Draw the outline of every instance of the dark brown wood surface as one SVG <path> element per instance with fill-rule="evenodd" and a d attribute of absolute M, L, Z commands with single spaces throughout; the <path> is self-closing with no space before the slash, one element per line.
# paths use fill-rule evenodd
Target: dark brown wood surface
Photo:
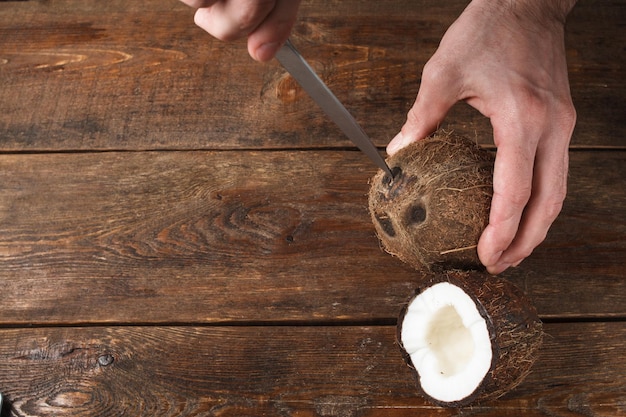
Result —
<path fill-rule="evenodd" d="M 244 43 L 223 44 L 192 25 L 193 11 L 175 0 L 111 1 L 93 7 L 93 0 L 56 0 L 44 2 L 32 1 L 0 2 L 0 40 L 2 56 L 0 63 L 0 149 L 12 151 L 36 150 L 153 149 L 268 149 L 351 146 L 276 63 L 257 64 L 248 57 Z M 427 0 L 415 5 L 406 0 L 364 6 L 356 0 L 328 3 L 314 1 L 304 3 L 293 37 L 300 50 L 381 147 L 397 133 L 416 95 L 422 67 L 435 50 L 443 33 L 467 2 L 463 0 Z M 623 93 L 626 87 L 622 67 L 626 38 L 623 32 L 626 10 L 623 0 L 581 1 L 572 13 L 567 28 L 567 48 L 573 96 L 580 120 L 572 142 L 574 146 L 624 146 Z M 457 106 L 443 126 L 477 138 L 482 143 L 491 143 L 489 123 L 466 105 Z"/>
<path fill-rule="evenodd" d="M 0 304 L 0 317 L 12 324 L 95 323 L 135 321 L 149 323 L 176 322 L 210 323 L 239 321 L 375 320 L 392 318 L 423 276 L 380 250 L 367 209 L 368 181 L 375 171 L 361 153 L 348 151 L 212 152 L 195 151 L 69 154 L 7 155 L 0 157 L 2 225 L 0 229 L 0 276 L 5 278 L 4 288 L 16 296 Z M 545 243 L 520 267 L 505 274 L 531 294 L 542 317 L 583 318 L 603 316 L 626 317 L 626 282 L 624 275 L 626 223 L 626 205 L 626 187 L 616 187 L 626 176 L 626 151 L 572 152 L 570 190 L 563 212 Z"/>
<path fill-rule="evenodd" d="M 0 330 L 0 336 L 12 342 L 0 344 L 2 383 L 10 386 L 9 395 L 17 415 L 117 416 L 121 415 L 314 416 L 456 416 L 460 410 L 435 408 L 415 395 L 414 381 L 395 344 L 395 329 L 389 326 L 149 327 L 126 327 L 13 329 Z M 461 415 L 495 416 L 623 416 L 626 382 L 623 378 L 623 346 L 626 330 L 622 323 L 582 323 L 574 326 L 551 324 L 546 326 L 547 340 L 534 372 L 518 388 L 498 401 L 464 410 Z"/>
<path fill-rule="evenodd" d="M 457 416 L 626 416 L 626 123 L 623 118 L 626 87 L 624 64 L 626 1 L 580 0 L 567 23 L 567 47 L 571 85 L 579 119 L 573 139 L 568 198 L 546 241 L 519 267 L 504 274 L 528 293 L 546 324 L 545 344 L 529 378 L 505 398 L 459 411 L 430 406 L 419 397 L 395 342 L 395 323 L 399 310 L 425 276 L 381 251 L 367 209 L 368 180 L 376 171 L 371 163 L 349 143 L 275 63 L 257 64 L 248 57 L 244 43 L 222 44 L 192 25 L 193 11 L 176 0 L 99 1 L 94 0 L 0 1 L 0 389 L 6 401 L 0 416 Z M 466 1 L 444 0 L 368 2 L 319 0 L 303 2 L 293 41 L 381 147 L 397 132 L 417 92 L 421 69 Z M 491 146 L 489 122 L 462 103 L 450 113 L 445 125 Z"/>

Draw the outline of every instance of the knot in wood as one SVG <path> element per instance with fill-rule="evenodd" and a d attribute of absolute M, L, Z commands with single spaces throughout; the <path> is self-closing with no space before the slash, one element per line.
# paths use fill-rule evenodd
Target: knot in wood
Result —
<path fill-rule="evenodd" d="M 97 360 L 98 364 L 103 367 L 111 365 L 114 361 L 114 359 L 113 355 L 109 354 L 104 354 L 100 356 L 99 356 Z"/>

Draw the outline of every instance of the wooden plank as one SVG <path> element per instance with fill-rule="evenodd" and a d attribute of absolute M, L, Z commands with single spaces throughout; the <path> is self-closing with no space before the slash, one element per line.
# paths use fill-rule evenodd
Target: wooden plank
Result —
<path fill-rule="evenodd" d="M 57 0 L 49 2 L 0 2 L 0 130 L 0 151 L 80 150 L 207 149 L 346 147 L 351 145 L 275 63 L 263 65 L 251 61 L 242 42 L 229 45 L 215 41 L 192 24 L 192 10 L 173 0 L 113 1 Z M 304 2 L 293 36 L 303 53 L 381 147 L 399 130 L 418 90 L 420 70 L 436 48 L 443 33 L 468 2 L 461 0 L 426 0 L 417 7 L 408 0 L 373 2 L 324 0 Z M 567 49 L 573 94 L 580 115 L 572 146 L 622 147 L 626 129 L 622 111 L 625 94 L 623 22 L 626 17 L 626 5 L 620 0 L 581 0 L 573 11 L 567 29 Z M 450 113 L 444 126 L 491 143 L 489 122 L 462 103 Z"/>
<path fill-rule="evenodd" d="M 615 310 L 617 316 L 623 317 L 626 312 L 625 300 L 613 299 L 612 291 L 625 292 L 620 283 L 626 276 L 626 190 L 622 185 L 626 176 L 625 154 L 606 152 L 570 152 L 570 171 L 567 197 L 561 214 L 550 229 L 547 239 L 519 268 L 511 270 L 506 275 L 531 294 L 535 303 L 542 306 L 543 317 L 573 316 L 596 317 L 598 311 L 592 305 L 605 302 L 623 304 Z M 590 286 L 597 286 L 598 293 L 594 296 L 590 292 Z M 595 302 L 589 298 L 598 296 Z M 560 284 L 555 280 L 563 280 Z"/>
<path fill-rule="evenodd" d="M 392 321 L 424 276 L 381 251 L 366 208 L 368 183 L 375 170 L 360 152 L 326 152 L 165 152 L 10 155 L 0 156 L 0 287 L 4 296 L 0 308 L 0 322 L 11 324 L 44 323 L 195 323 L 273 321 Z M 606 151 L 602 152 L 572 152 L 569 198 L 547 241 L 521 266 L 506 275 L 523 287 L 535 301 L 543 318 L 626 317 L 626 281 L 623 274 L 626 263 L 626 189 L 618 186 L 626 176 L 626 152 Z"/>
<path fill-rule="evenodd" d="M 395 340 L 395 327 L 162 327 L 1 329 L 0 334 L 0 388 L 9 402 L 13 415 L 44 416 L 112 416 L 116 415 L 153 416 L 221 415 L 324 416 L 452 416 L 461 412 L 431 406 L 418 397 L 411 374 L 403 362 Z M 625 323 L 547 324 L 547 336 L 538 361 L 524 383 L 501 399 L 462 411 L 462 415 L 497 416 L 616 416 L 623 412 L 626 393 L 626 352 L 623 348 L 626 332 Z"/>

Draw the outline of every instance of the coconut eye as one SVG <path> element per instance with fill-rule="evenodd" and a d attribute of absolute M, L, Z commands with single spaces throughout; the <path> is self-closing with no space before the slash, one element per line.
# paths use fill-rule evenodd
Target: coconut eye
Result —
<path fill-rule="evenodd" d="M 393 178 L 389 177 L 389 175 L 385 175 L 382 180 L 383 185 L 387 187 L 391 187 L 393 184 L 394 180 L 398 179 L 402 174 L 402 170 L 401 168 L 396 166 L 396 167 L 391 168 L 391 172 L 393 176 Z"/>
<path fill-rule="evenodd" d="M 396 233 L 395 229 L 391 220 L 389 216 L 385 213 L 375 213 L 375 217 L 381 228 L 384 233 L 390 237 L 395 237 Z"/>
<path fill-rule="evenodd" d="M 418 225 L 422 223 L 426 220 L 426 213 L 427 215 L 426 209 L 420 202 L 410 207 L 407 213 L 406 221 L 407 225 Z"/>

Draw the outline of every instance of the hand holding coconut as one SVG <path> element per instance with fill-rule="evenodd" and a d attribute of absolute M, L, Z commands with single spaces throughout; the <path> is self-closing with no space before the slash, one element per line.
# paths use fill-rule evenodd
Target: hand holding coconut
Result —
<path fill-rule="evenodd" d="M 421 86 L 415 103 L 401 131 L 388 145 L 387 151 L 391 155 L 410 143 L 421 139 L 433 132 L 444 118 L 449 109 L 459 100 L 464 100 L 491 120 L 497 152 L 493 180 L 493 195 L 489 221 L 478 243 L 478 256 L 489 272 L 496 274 L 518 264 L 543 241 L 550 226 L 560 212 L 565 197 L 568 161 L 568 147 L 576 117 L 570 94 L 564 48 L 564 20 L 576 0 L 551 1 L 537 0 L 501 1 L 497 0 L 474 0 L 445 34 L 437 51 L 424 68 Z"/>
<path fill-rule="evenodd" d="M 387 149 L 390 156 L 412 142 L 422 139 L 436 130 L 448 111 L 457 101 L 464 100 L 492 120 L 495 144 L 498 148 L 493 179 L 494 191 L 489 221 L 478 243 L 478 253 L 481 261 L 491 273 L 499 273 L 518 264 L 543 241 L 550 226 L 560 212 L 565 195 L 568 160 L 568 147 L 575 123 L 575 112 L 570 95 L 564 47 L 563 21 L 577 0 L 473 0 L 444 36 L 438 50 L 425 67 L 418 96 L 400 133 L 392 140 Z M 270 61 L 288 37 L 296 18 L 300 0 L 180 0 L 197 9 L 195 23 L 217 38 L 226 41 L 247 37 L 250 56 L 259 61 Z"/>

